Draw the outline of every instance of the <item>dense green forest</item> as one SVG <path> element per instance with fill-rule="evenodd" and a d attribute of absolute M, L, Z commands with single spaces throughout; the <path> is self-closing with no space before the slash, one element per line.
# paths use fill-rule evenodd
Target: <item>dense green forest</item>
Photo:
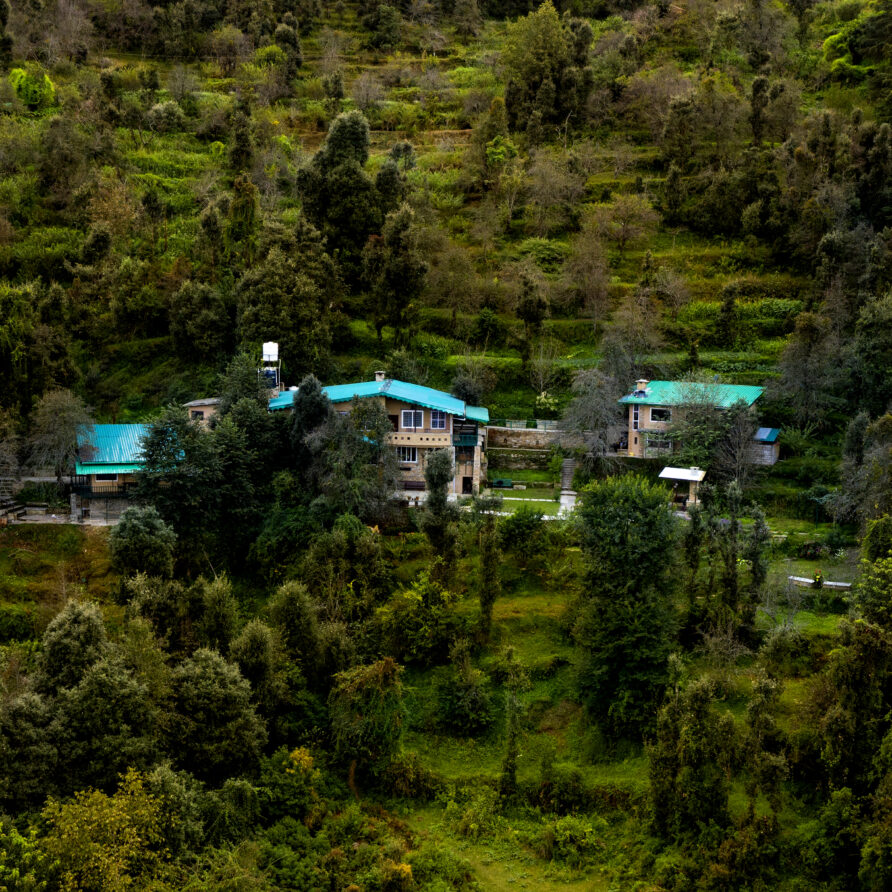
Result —
<path fill-rule="evenodd" d="M 450 890 L 883 890 L 892 886 L 892 5 L 891 0 L 571 0 L 540 5 L 529 0 L 257 0 L 0 0 L 0 483 L 65 514 L 76 430 L 93 422 L 147 422 L 146 461 L 133 502 L 115 527 L 30 523 L 0 527 L 0 890 L 300 890 L 304 892 L 446 892 Z M 529 486 L 509 503 L 487 491 L 459 505 L 447 500 L 442 462 L 427 462 L 427 505 L 408 511 L 393 498 L 398 474 L 386 416 L 373 404 L 339 415 L 319 386 L 370 379 L 376 370 L 489 408 L 491 419 L 554 420 L 567 436 L 526 468 L 491 449 L 489 472 Z M 677 517 L 650 461 L 617 458 L 612 448 L 623 396 L 639 378 L 760 385 L 766 391 L 751 411 L 693 407 L 671 432 L 680 463 L 708 470 L 700 505 Z M 285 384 L 300 386 L 293 413 L 270 413 L 256 370 L 262 341 L 279 343 Z M 766 469 L 739 460 L 756 424 L 780 429 L 781 461 Z M 577 510 L 558 517 L 554 498 L 564 456 L 576 459 Z M 182 403 L 220 397 L 214 425 L 192 423 Z"/>

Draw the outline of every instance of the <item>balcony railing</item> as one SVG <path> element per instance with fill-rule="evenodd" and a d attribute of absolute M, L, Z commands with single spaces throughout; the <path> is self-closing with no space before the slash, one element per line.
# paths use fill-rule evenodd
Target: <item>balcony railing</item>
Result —
<path fill-rule="evenodd" d="M 448 434 L 449 430 L 448 427 L 440 428 L 418 427 L 401 427 L 393 432 L 398 433 L 415 433 L 438 434 Z"/>
<path fill-rule="evenodd" d="M 134 494 L 138 485 L 134 482 L 108 481 L 97 481 L 85 476 L 76 476 L 72 478 L 71 491 L 78 496 L 85 498 L 103 498 L 107 497 L 128 498 Z"/>

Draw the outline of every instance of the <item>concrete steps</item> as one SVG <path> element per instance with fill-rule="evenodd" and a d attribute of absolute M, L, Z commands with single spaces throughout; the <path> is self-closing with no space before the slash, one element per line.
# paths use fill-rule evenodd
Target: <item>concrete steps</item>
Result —
<path fill-rule="evenodd" d="M 567 458 L 562 461 L 561 476 L 561 492 L 573 491 L 573 478 L 576 466 L 576 461 L 571 458 Z"/>

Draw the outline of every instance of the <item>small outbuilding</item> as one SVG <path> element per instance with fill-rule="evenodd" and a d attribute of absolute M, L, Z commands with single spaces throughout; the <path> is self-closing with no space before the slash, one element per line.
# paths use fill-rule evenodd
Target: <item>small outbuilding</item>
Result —
<path fill-rule="evenodd" d="M 219 405 L 221 401 L 220 398 L 204 398 L 195 400 L 182 404 L 189 412 L 190 419 L 206 426 L 208 426 L 212 417 L 217 414 Z"/>
<path fill-rule="evenodd" d="M 772 466 L 778 461 L 780 453 L 780 445 L 779 440 L 780 428 L 761 427 L 755 433 L 751 447 L 751 460 L 754 465 Z"/>
<path fill-rule="evenodd" d="M 699 486 L 706 476 L 706 471 L 696 467 L 688 468 L 665 467 L 658 476 L 662 479 L 673 481 L 673 502 L 680 504 L 683 509 L 698 503 L 698 492 Z"/>

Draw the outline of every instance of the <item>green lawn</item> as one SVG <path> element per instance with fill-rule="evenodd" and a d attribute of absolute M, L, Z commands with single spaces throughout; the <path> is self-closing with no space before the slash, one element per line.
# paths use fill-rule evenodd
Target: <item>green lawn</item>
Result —
<path fill-rule="evenodd" d="M 501 511 L 508 513 L 513 513 L 523 507 L 533 507 L 544 515 L 554 516 L 558 514 L 559 510 L 559 503 L 553 500 L 544 500 L 532 498 L 524 498 L 517 496 L 502 500 L 502 504 Z"/>

